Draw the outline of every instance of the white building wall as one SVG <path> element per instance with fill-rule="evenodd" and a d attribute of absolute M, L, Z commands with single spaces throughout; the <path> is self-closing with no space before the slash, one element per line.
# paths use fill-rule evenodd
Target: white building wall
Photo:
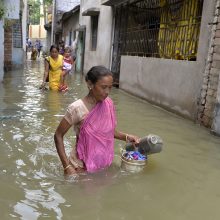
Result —
<path fill-rule="evenodd" d="M 103 65 L 107 67 L 108 68 L 110 68 L 110 63 L 112 39 L 112 8 L 108 6 L 105 6 L 101 5 L 99 0 L 83 0 L 85 1 L 81 1 L 80 10 L 80 25 L 82 25 L 86 26 L 86 39 L 85 44 L 84 65 L 84 72 L 86 73 L 92 66 L 99 65 Z M 91 8 L 96 8 L 100 9 L 99 19 L 98 24 L 98 28 L 97 47 L 95 51 L 91 51 L 91 17 L 89 16 L 82 16 L 83 12 Z"/>
<path fill-rule="evenodd" d="M 76 6 L 80 4 L 80 0 L 65 0 L 59 1 L 61 0 L 56 0 L 56 9 L 57 13 L 59 11 L 65 12 L 69 11 L 75 7 Z"/>
<path fill-rule="evenodd" d="M 73 39 L 73 33 L 78 27 L 79 29 L 79 11 L 76 12 L 67 20 L 63 23 L 63 31 L 62 35 L 64 39 L 65 45 L 72 46 L 72 42 L 76 39 Z M 72 32 L 72 40 L 71 45 L 69 45 L 69 34 L 71 30 Z"/>
<path fill-rule="evenodd" d="M 27 0 L 23 0 L 24 4 L 24 7 L 22 13 L 22 30 L 23 50 L 26 51 L 26 46 L 27 30 Z"/>
<path fill-rule="evenodd" d="M 3 20 L 0 20 L 0 84 L 3 79 L 3 77 L 4 71 L 3 73 L 4 61 L 4 44 L 3 46 L 4 40 L 4 33 L 3 24 Z"/>
<path fill-rule="evenodd" d="M 5 0 L 4 2 L 6 9 L 7 7 L 7 13 L 6 11 L 5 17 L 11 19 L 19 19 L 20 2 L 20 1 L 21 0 Z"/>

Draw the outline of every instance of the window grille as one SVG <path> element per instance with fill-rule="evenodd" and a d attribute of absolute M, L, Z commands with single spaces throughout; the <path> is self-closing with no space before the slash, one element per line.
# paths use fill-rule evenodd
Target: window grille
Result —
<path fill-rule="evenodd" d="M 120 13 L 120 25 L 116 26 L 120 29 L 119 32 L 118 43 L 120 55 L 127 55 L 173 59 L 184 60 L 196 60 L 202 12 L 203 0 L 198 0 L 140 0 L 127 5 L 121 6 L 116 9 L 116 15 Z"/>
<path fill-rule="evenodd" d="M 14 20 L 13 29 L 12 28 L 13 32 L 12 32 L 13 34 L 13 47 L 18 48 L 22 48 L 22 30 L 21 23 L 21 19 L 17 20 Z"/>

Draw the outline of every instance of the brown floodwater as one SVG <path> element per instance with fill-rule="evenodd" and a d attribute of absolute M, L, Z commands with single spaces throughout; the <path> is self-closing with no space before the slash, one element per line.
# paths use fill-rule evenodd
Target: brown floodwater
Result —
<path fill-rule="evenodd" d="M 42 79 L 43 71 L 43 61 L 32 62 L 28 61 L 23 69 L 5 73 L 3 81 L 0 85 L 0 192 L 0 207 L 1 219 L 20 219 L 24 220 L 51 219 L 60 219 L 119 220 L 144 220 L 148 219 L 155 220 L 208 220 L 219 220 L 220 216 L 219 206 L 220 202 L 219 182 L 220 178 L 220 138 L 214 136 L 206 129 L 190 121 L 170 113 L 113 87 L 111 95 L 116 107 L 118 124 L 118 129 L 126 132 L 135 134 L 141 137 L 151 133 L 159 135 L 163 139 L 164 143 L 162 152 L 148 156 L 148 166 L 140 173 L 131 173 L 120 168 L 120 150 L 125 144 L 121 141 L 115 141 L 115 161 L 109 169 L 93 174 L 83 174 L 78 177 L 65 180 L 60 161 L 57 155 L 53 139 L 54 132 L 68 105 L 75 100 L 85 95 L 87 91 L 82 75 L 78 73 L 68 77 L 69 91 L 65 93 L 60 93 L 48 91 L 43 92 L 38 89 Z M 66 150 L 69 154 L 75 139 L 72 129 L 67 135 L 65 141 Z"/>

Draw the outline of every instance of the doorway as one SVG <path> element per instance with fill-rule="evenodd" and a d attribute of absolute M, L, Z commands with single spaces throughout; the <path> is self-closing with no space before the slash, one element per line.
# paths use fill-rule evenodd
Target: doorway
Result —
<path fill-rule="evenodd" d="M 85 37 L 86 29 L 84 28 L 80 30 L 79 31 L 77 44 L 76 57 L 76 71 L 79 72 L 83 73 L 84 65 L 84 59 L 85 43 Z"/>

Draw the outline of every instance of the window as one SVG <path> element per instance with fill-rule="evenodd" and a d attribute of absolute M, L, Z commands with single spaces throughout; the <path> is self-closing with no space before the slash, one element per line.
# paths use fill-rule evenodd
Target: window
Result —
<path fill-rule="evenodd" d="M 98 15 L 94 16 L 91 16 L 91 50 L 95 51 L 97 46 L 97 42 L 98 28 Z"/>
<path fill-rule="evenodd" d="M 76 38 L 76 31 L 74 31 L 73 34 L 73 40 L 77 39 Z"/>
<path fill-rule="evenodd" d="M 69 45 L 70 47 L 72 43 L 72 31 L 69 31 L 69 43 L 68 41 Z"/>
<path fill-rule="evenodd" d="M 141 0 L 124 6 L 119 6 L 116 10 L 116 30 L 115 35 L 119 35 L 117 39 L 119 51 L 120 55 L 129 55 L 149 57 L 156 57 L 160 58 L 195 61 L 196 60 L 199 37 L 202 13 L 203 0 L 156 0 Z"/>

